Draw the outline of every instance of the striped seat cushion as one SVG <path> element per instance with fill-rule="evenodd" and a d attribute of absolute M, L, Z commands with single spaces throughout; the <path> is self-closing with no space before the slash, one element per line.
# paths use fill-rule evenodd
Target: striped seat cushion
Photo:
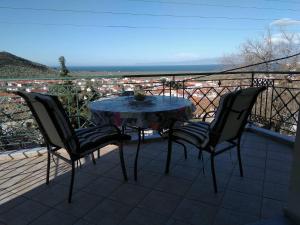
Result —
<path fill-rule="evenodd" d="M 190 123 L 181 127 L 173 129 L 173 131 L 172 136 L 176 139 L 182 139 L 195 145 L 202 148 L 206 146 L 206 145 L 209 141 L 209 136 L 210 124 L 205 122 L 199 122 L 195 123 Z"/>
<path fill-rule="evenodd" d="M 120 135 L 114 127 L 110 126 L 100 127 L 102 126 L 97 126 L 95 127 L 83 128 L 75 130 L 75 132 L 78 138 L 80 146 L 80 151 L 81 153 L 85 151 L 93 149 L 99 147 L 103 144 L 120 140 L 120 139 L 125 140 L 130 140 L 131 137 L 128 135 Z"/>

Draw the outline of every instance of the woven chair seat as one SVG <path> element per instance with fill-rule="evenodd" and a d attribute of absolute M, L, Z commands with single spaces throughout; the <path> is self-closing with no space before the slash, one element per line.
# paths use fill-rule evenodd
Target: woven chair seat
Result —
<path fill-rule="evenodd" d="M 112 126 L 98 126 L 94 127 L 82 128 L 75 130 L 75 133 L 79 141 L 80 147 L 80 151 L 82 152 L 99 147 L 103 144 L 107 144 L 109 142 L 114 142 L 117 140 L 130 140 L 131 137 L 128 135 L 118 133 L 118 131 Z"/>
<path fill-rule="evenodd" d="M 175 139 L 177 138 L 182 139 L 198 147 L 204 148 L 207 144 L 209 141 L 209 136 L 210 124 L 206 122 L 198 122 L 196 123 L 188 123 L 187 125 L 177 128 L 173 129 L 173 131 L 172 135 Z"/>

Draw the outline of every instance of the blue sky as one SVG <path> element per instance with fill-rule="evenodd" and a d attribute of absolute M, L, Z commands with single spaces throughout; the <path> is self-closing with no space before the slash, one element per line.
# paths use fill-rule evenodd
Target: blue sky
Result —
<path fill-rule="evenodd" d="M 229 0 L 103 0 L 46 0 L 0 0 L 0 51 L 7 51 L 22 57 L 48 65 L 53 66 L 58 65 L 58 59 L 61 55 L 65 56 L 68 65 L 125 65 L 148 64 L 179 64 L 190 63 L 197 64 L 203 62 L 203 59 L 217 58 L 237 51 L 239 46 L 247 39 L 256 38 L 262 35 L 265 29 L 271 28 L 275 36 L 278 31 L 278 24 L 285 24 L 285 29 L 296 32 L 300 32 L 300 2 L 284 0 L 253 0 L 249 1 Z M 174 16 L 150 16 L 142 15 L 136 16 L 125 14 L 111 14 L 102 12 L 166 15 Z M 212 17 L 251 18 L 251 20 L 245 19 L 205 18 L 199 17 Z M 196 16 L 194 17 L 173 17 L 175 16 Z M 37 10 L 23 9 L 32 8 Z"/>

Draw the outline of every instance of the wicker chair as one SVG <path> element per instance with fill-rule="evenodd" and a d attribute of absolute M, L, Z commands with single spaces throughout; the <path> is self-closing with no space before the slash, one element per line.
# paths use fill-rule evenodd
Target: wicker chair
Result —
<path fill-rule="evenodd" d="M 88 155 L 92 153 L 109 144 L 117 144 L 119 147 L 119 155 L 124 179 L 127 180 L 127 176 L 123 153 L 123 141 L 130 139 L 130 136 L 122 134 L 118 128 L 112 125 L 96 126 L 86 128 L 82 128 L 74 130 L 71 125 L 66 113 L 63 108 L 61 103 L 56 96 L 36 93 L 30 93 L 18 91 L 16 94 L 24 98 L 37 122 L 46 144 L 48 152 L 46 184 L 49 184 L 50 162 L 51 154 L 56 156 L 70 164 L 72 166 L 70 187 L 69 190 L 68 202 L 70 203 L 72 198 L 72 194 L 75 172 L 75 162 Z M 62 148 L 66 150 L 69 156 L 69 158 L 57 153 L 57 151 Z"/>
<path fill-rule="evenodd" d="M 166 165 L 165 174 L 169 173 L 172 150 L 172 142 L 184 141 L 193 145 L 199 149 L 199 158 L 203 157 L 202 155 L 202 151 L 208 152 L 210 155 L 212 178 L 215 192 L 218 192 L 215 170 L 215 164 L 214 160 L 216 156 L 228 150 L 230 150 L 234 147 L 237 147 L 237 153 L 240 171 L 240 175 L 243 176 L 243 172 L 240 149 L 240 145 L 242 133 L 246 125 L 248 117 L 250 114 L 257 97 L 266 87 L 252 87 L 225 94 L 221 98 L 217 112 L 216 110 L 214 120 L 210 123 L 205 122 L 206 114 L 204 117 L 202 122 L 189 122 L 184 125 L 177 128 L 174 128 L 169 131 L 167 160 Z M 217 145 L 224 142 L 228 142 L 230 145 L 220 150 L 216 150 Z"/>

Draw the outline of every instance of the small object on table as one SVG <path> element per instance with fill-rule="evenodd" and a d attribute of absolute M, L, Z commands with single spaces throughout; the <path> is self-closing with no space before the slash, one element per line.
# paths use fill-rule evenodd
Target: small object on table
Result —
<path fill-rule="evenodd" d="M 139 93 L 134 94 L 134 99 L 138 101 L 144 101 L 146 97 L 144 94 L 137 92 Z"/>
<path fill-rule="evenodd" d="M 130 97 L 128 100 L 129 105 L 136 106 L 146 107 L 155 104 L 154 102 L 155 98 L 154 100 L 153 96 L 143 96 L 143 100 L 141 97 L 139 100 L 134 96 L 135 97 Z"/>
<path fill-rule="evenodd" d="M 135 87 L 134 92 L 134 96 L 135 100 L 139 101 L 143 101 L 145 98 L 146 97 L 145 92 L 143 89 L 144 88 L 140 85 L 139 85 Z"/>

